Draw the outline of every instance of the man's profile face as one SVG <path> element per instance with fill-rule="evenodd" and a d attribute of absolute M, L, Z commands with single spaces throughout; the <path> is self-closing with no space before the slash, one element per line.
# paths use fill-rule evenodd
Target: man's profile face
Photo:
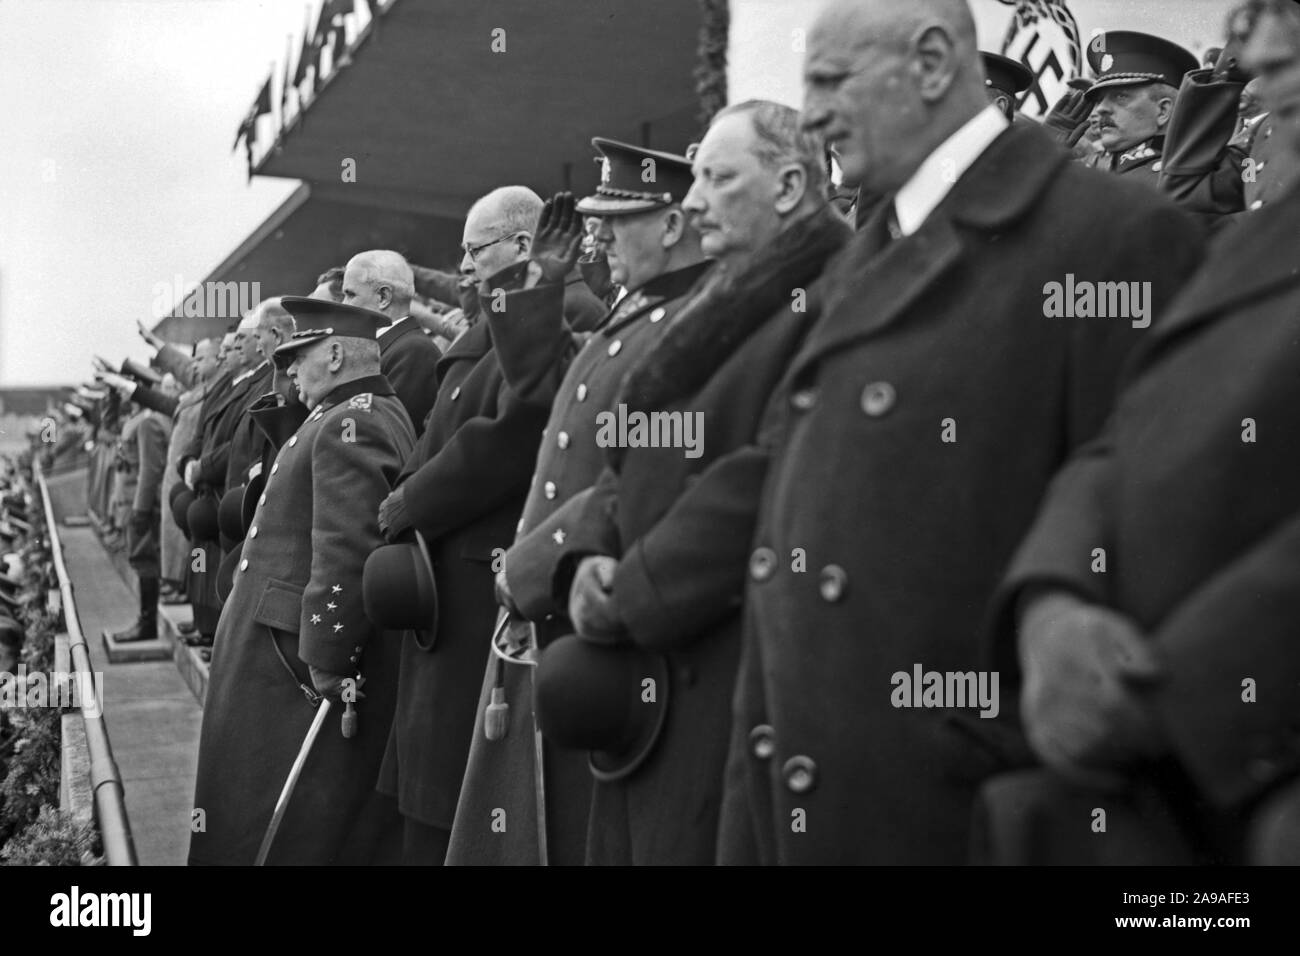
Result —
<path fill-rule="evenodd" d="M 602 220 L 598 235 L 605 247 L 613 283 L 632 289 L 639 287 L 662 272 L 667 253 L 662 242 L 664 229 L 662 211 L 653 210 L 645 213 L 609 217 Z"/>
<path fill-rule="evenodd" d="M 1288 9 L 1281 13 L 1268 11 L 1260 16 L 1249 36 L 1242 54 L 1243 65 L 1257 73 L 1258 93 L 1263 108 L 1269 111 L 1275 136 L 1280 135 L 1283 142 L 1293 154 L 1300 155 L 1300 13 Z"/>
<path fill-rule="evenodd" d="M 261 327 L 253 333 L 253 337 L 258 356 L 257 362 L 264 360 L 271 361 L 274 350 L 281 342 L 279 335 L 270 327 Z"/>
<path fill-rule="evenodd" d="M 1161 130 L 1161 119 L 1166 113 L 1161 106 L 1161 100 L 1156 87 L 1149 84 L 1138 86 L 1126 86 L 1104 89 L 1094 109 L 1098 127 L 1098 140 L 1107 152 L 1124 152 L 1159 134 Z"/>
<path fill-rule="evenodd" d="M 722 260 L 740 260 L 764 245 L 780 231 L 781 221 L 774 204 L 782 186 L 777 172 L 764 166 L 753 150 L 758 144 L 751 116 L 746 113 L 735 113 L 718 118 L 705 134 L 693 161 L 694 182 L 683 202 L 683 208 L 691 217 L 701 239 L 701 250 L 706 257 Z"/>
<path fill-rule="evenodd" d="M 878 5 L 862 4 L 857 9 L 841 4 L 821 15 L 809 35 L 803 75 L 803 117 L 805 129 L 820 134 L 837 156 L 844 183 L 862 185 L 869 194 L 895 191 L 908 180 L 921 160 L 906 151 L 907 144 L 918 141 L 917 133 L 928 121 L 925 106 L 916 87 L 907 52 L 877 36 L 877 29 L 883 23 Z"/>
<path fill-rule="evenodd" d="M 326 339 L 310 344 L 294 351 L 294 356 L 287 369 L 287 374 L 297 388 L 299 399 L 306 407 L 313 408 L 329 393 L 332 381 L 329 367 L 332 353 L 331 339 Z"/>
<path fill-rule="evenodd" d="M 198 379 L 203 382 L 211 381 L 220 367 L 220 344 L 212 340 L 205 340 L 197 346 L 193 362 Z"/>
<path fill-rule="evenodd" d="M 364 277 L 363 270 L 356 266 L 348 265 L 343 278 L 343 303 L 380 312 L 386 312 L 387 307 L 391 302 L 391 290 L 385 285 Z"/>
<path fill-rule="evenodd" d="M 461 266 L 462 271 L 471 271 L 480 283 L 508 266 L 527 258 L 527 248 L 521 250 L 520 233 L 513 233 L 492 209 L 477 209 L 472 211 L 464 226 L 462 243 L 463 255 Z"/>

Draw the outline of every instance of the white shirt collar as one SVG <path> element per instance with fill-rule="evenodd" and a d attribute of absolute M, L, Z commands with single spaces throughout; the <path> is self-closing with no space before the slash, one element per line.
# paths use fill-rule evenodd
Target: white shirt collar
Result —
<path fill-rule="evenodd" d="M 409 314 L 395 320 L 388 326 L 379 329 L 377 333 L 377 339 L 382 340 L 388 335 L 398 329 L 399 326 L 408 319 L 412 317 Z"/>
<path fill-rule="evenodd" d="M 258 372 L 268 364 L 265 359 L 256 366 L 243 372 L 232 380 L 232 386 L 240 383 L 250 378 Z"/>
<path fill-rule="evenodd" d="M 914 233 L 951 190 L 957 181 L 984 151 L 1010 124 L 996 104 L 990 104 L 955 132 L 932 152 L 897 193 L 895 199 L 895 214 L 900 231 L 904 236 Z"/>

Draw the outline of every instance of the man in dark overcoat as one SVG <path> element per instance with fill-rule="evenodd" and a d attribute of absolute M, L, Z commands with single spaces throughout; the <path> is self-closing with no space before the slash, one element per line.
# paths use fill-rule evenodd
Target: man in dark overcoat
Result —
<path fill-rule="evenodd" d="M 776 103 L 748 100 L 716 115 L 693 160 L 695 180 L 683 205 L 701 233 L 702 252 L 717 262 L 705 288 L 681 310 L 673 324 L 630 372 L 617 397 L 617 416 L 661 414 L 681 419 L 680 441 L 604 440 L 606 465 L 562 546 L 555 590 L 562 593 L 571 578 L 569 613 L 578 635 L 554 643 L 539 664 L 539 713 L 543 713 L 542 685 L 549 682 L 562 697 L 567 681 L 581 678 L 572 668 L 545 678 L 549 655 L 567 641 L 604 642 L 647 650 L 666 656 L 666 718 L 652 750 L 629 774 L 600 777 L 593 785 L 587 848 L 588 864 L 710 864 L 714 857 L 729 725 L 729 707 L 738 654 L 744 563 L 762 481 L 753 453 L 764 408 L 786 365 L 819 311 L 821 298 L 814 284 L 829 257 L 846 242 L 850 229 L 825 200 L 825 159 L 819 141 L 800 133 L 798 112 Z"/>
<path fill-rule="evenodd" d="M 612 409 L 623 377 L 663 336 L 708 265 L 700 252 L 698 235 L 680 206 L 691 184 L 690 163 L 686 158 L 596 137 L 592 142 L 604 157 L 602 181 L 595 194 L 577 203 L 577 214 L 602 217 L 597 237 L 607 250 L 613 281 L 630 291 L 596 327 L 568 368 L 543 431 L 534 474 L 515 538 L 497 578 L 499 595 L 513 612 L 510 627 L 520 642 L 531 644 L 531 623 L 541 647 L 573 629 L 567 617 L 567 595 L 553 593 L 554 568 L 573 518 L 571 504 L 597 481 L 606 453 L 596 444 L 597 415 Z M 448 855 L 448 864 L 534 865 L 540 863 L 531 667 L 502 664 L 490 653 Z M 545 745 L 544 758 L 547 863 L 554 865 L 583 864 L 592 780 L 585 753 Z M 531 340 L 550 341 L 563 326 L 564 285 L 558 282 L 507 293 L 505 310 L 486 313 L 496 339 L 513 338 L 513 347 L 500 352 L 503 359 L 528 357 Z M 495 688 L 508 708 L 504 737 L 488 739 L 484 718 Z M 502 366 L 508 381 L 521 381 L 526 371 L 507 360 Z M 642 179 L 646 159 L 657 166 L 653 184 Z M 494 826 L 498 808 L 505 811 L 506 830 Z"/>
<path fill-rule="evenodd" d="M 399 486 L 383 503 L 379 523 L 391 541 L 414 526 L 429 544 L 440 601 L 436 628 L 431 632 L 409 632 L 402 641 L 397 712 L 379 783 L 380 792 L 397 797 L 405 825 L 403 861 L 412 864 L 440 864 L 444 862 L 469 748 L 486 646 L 495 615 L 494 567 L 511 544 L 533 471 L 539 439 L 572 346 L 568 330 L 558 329 L 520 360 L 522 389 L 506 380 L 488 322 L 480 320 L 456 340 L 436 365 L 439 393 L 419 443 L 403 468 Z M 485 279 L 527 262 L 543 203 L 531 190 L 513 185 L 493 191 L 476 203 L 465 220 L 463 268 Z M 590 311 L 604 309 L 582 283 L 565 285 L 565 323 L 591 323 Z"/>
<path fill-rule="evenodd" d="M 972 799 L 978 782 L 1004 765 L 1029 760 L 1023 742 L 999 715 L 996 675 L 982 671 L 977 633 L 987 604 L 1051 477 L 1072 448 L 1099 430 L 1111 405 L 1121 360 L 1199 261 L 1202 243 L 1196 224 L 1154 191 L 1074 165 L 1040 129 L 1014 123 L 986 104 L 972 18 L 965 3 L 872 0 L 830 5 L 811 31 L 805 69 L 805 122 L 835 145 L 846 173 L 887 198 L 826 273 L 826 302 L 772 405 L 776 448 L 748 567 L 745 645 L 737 687 L 719 855 L 725 863 L 959 863 L 966 859 Z M 1101 287 L 1116 290 L 1116 303 L 1084 308 Z M 1061 308 L 1062 284 L 1072 284 L 1071 307 Z"/>
<path fill-rule="evenodd" d="M 1061 471 L 1004 584 L 996 633 L 1007 669 L 1023 673 L 1023 718 L 1029 741 L 1052 774 L 990 785 L 985 795 L 992 861 L 1057 863 L 1238 863 L 1266 861 L 1271 853 L 1300 859 L 1292 825 L 1289 846 L 1269 846 L 1252 832 L 1280 814 L 1270 803 L 1282 796 L 1295 820 L 1296 792 L 1285 793 L 1300 774 L 1300 658 L 1293 633 L 1300 607 L 1300 487 L 1300 261 L 1294 244 L 1300 189 L 1293 190 L 1218 238 L 1197 278 L 1176 301 L 1151 340 L 1137 354 L 1113 418 L 1101 439 L 1084 449 Z M 1275 111 L 1300 96 L 1300 9 L 1282 3 L 1261 18 L 1242 55 L 1261 75 L 1261 94 Z M 1286 147 L 1300 158 L 1300 133 L 1293 121 Z M 1106 827 L 1095 826 L 1098 806 L 1110 812 Z M 1131 829 L 1148 835 L 1144 843 L 1124 838 Z M 1020 837 L 1033 830 L 1037 848 Z"/>
<path fill-rule="evenodd" d="M 287 370 L 311 413 L 276 456 L 252 521 L 217 630 L 201 732 L 190 863 L 247 865 L 253 863 L 282 788 L 323 695 L 337 701 L 352 689 L 358 716 L 356 736 L 344 738 L 339 717 L 330 716 L 311 750 L 266 862 L 273 864 L 364 863 L 379 845 L 368 815 L 379 809 L 373 787 L 390 728 L 395 696 L 398 645 L 376 637 L 362 607 L 362 571 L 368 553 L 383 542 L 374 516 L 380 501 L 388 494 L 415 440 L 409 418 L 380 372 L 375 330 L 385 317 L 337 303 L 285 296 L 281 302 L 297 321 L 298 333 L 280 349 L 291 359 Z"/>

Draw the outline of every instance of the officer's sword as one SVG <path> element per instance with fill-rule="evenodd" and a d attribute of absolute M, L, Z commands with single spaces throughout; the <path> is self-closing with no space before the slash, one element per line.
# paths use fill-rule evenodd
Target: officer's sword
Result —
<path fill-rule="evenodd" d="M 322 698 L 317 708 L 316 713 L 288 775 L 275 807 L 272 817 L 262 841 L 255 862 L 254 866 L 263 866 L 281 824 L 289 802 L 310 752 L 331 708 L 331 699 Z"/>

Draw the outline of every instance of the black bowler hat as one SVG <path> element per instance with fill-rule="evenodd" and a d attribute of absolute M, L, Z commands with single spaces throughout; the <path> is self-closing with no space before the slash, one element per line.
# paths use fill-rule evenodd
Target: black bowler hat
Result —
<path fill-rule="evenodd" d="M 985 86 L 1014 97 L 1028 89 L 1033 84 L 1033 73 L 1021 63 L 1003 55 L 980 51 L 985 75 Z"/>
<path fill-rule="evenodd" d="M 379 547 L 369 555 L 364 565 L 362 586 L 364 611 L 373 623 L 385 630 L 416 630 L 416 642 L 423 650 L 432 651 L 437 632 L 438 616 L 438 597 L 430 553 L 424 536 L 415 530 L 412 540 L 405 540 Z"/>
<path fill-rule="evenodd" d="M 217 504 L 213 495 L 204 495 L 195 498 L 189 506 L 186 513 L 187 526 L 193 541 L 217 541 L 220 535 L 220 525 Z"/>
<path fill-rule="evenodd" d="M 601 153 L 601 182 L 595 194 L 578 201 L 576 211 L 582 215 L 608 217 L 653 211 L 683 201 L 693 182 L 690 162 L 684 156 L 647 149 L 599 137 L 591 141 Z"/>
<path fill-rule="evenodd" d="M 1198 69 L 1199 63 L 1194 55 L 1179 45 L 1160 37 L 1134 31 L 1110 31 L 1095 37 L 1088 43 L 1087 56 L 1090 66 L 1098 76 L 1086 94 L 1090 98 L 1096 98 L 1104 89 L 1160 82 L 1179 88 L 1187 72 Z"/>
<path fill-rule="evenodd" d="M 239 540 L 226 554 L 218 566 L 215 581 L 215 590 L 218 598 L 223 604 L 227 601 L 233 588 L 233 578 L 235 570 L 241 560 L 244 542 Z"/>
<path fill-rule="evenodd" d="M 281 296 L 280 303 L 295 319 L 296 330 L 289 340 L 277 347 L 274 352 L 277 366 L 287 367 L 287 363 L 281 364 L 282 359 L 298 349 L 333 336 L 358 338 L 375 340 L 378 330 L 391 324 L 392 320 L 382 313 L 346 304 L 295 296 Z"/>
<path fill-rule="evenodd" d="M 171 502 L 171 511 L 174 522 L 187 539 L 191 537 L 188 522 L 188 509 L 195 499 L 194 492 L 181 482 L 177 486 L 182 490 L 174 496 Z"/>
<path fill-rule="evenodd" d="M 246 526 L 243 521 L 242 510 L 246 486 L 240 485 L 225 492 L 220 501 L 218 516 L 219 530 L 223 536 L 233 542 L 238 542 L 244 539 L 246 532 Z"/>
<path fill-rule="evenodd" d="M 542 651 L 535 674 L 534 705 L 538 725 L 545 737 L 560 747 L 589 750 L 589 768 L 596 779 L 607 783 L 629 776 L 649 757 L 661 733 L 667 713 L 670 671 L 666 657 L 631 644 L 603 645 L 570 635 L 555 640 Z M 654 701 L 644 701 L 645 679 L 654 680 Z"/>

